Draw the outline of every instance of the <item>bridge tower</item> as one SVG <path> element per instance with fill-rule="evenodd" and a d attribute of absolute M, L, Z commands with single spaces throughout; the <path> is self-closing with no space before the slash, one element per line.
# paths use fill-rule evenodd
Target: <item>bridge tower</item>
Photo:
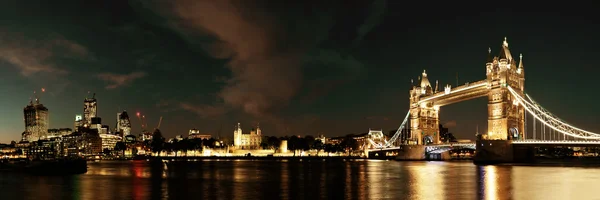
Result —
<path fill-rule="evenodd" d="M 523 105 L 519 105 L 514 97 L 510 93 L 506 87 L 509 86 L 523 94 L 524 86 L 524 69 L 521 55 L 518 64 L 511 54 L 508 47 L 508 43 L 505 38 L 498 56 L 492 57 L 491 49 L 488 50 L 489 54 L 486 66 L 486 72 L 489 91 L 488 98 L 488 132 L 483 134 L 481 139 L 488 140 L 515 140 L 524 139 L 525 133 L 525 110 Z"/>
<path fill-rule="evenodd" d="M 421 145 L 429 143 L 435 144 L 439 143 L 439 107 L 434 105 L 431 101 L 419 104 L 420 98 L 422 97 L 429 96 L 436 92 L 433 89 L 428 79 L 426 71 L 424 70 L 420 79 L 420 84 L 417 86 L 412 86 L 410 93 L 410 123 L 411 131 L 410 138 L 407 139 L 409 144 L 417 144 Z"/>

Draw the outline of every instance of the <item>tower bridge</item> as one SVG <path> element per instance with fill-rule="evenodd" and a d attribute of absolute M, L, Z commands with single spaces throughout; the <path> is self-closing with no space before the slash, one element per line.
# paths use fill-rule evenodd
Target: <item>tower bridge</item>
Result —
<path fill-rule="evenodd" d="M 410 98 L 409 109 L 404 120 L 394 135 L 389 140 L 380 132 L 369 132 L 371 151 L 403 150 L 413 152 L 409 157 L 418 157 L 428 153 L 435 153 L 447 151 L 454 148 L 475 148 L 477 153 L 474 159 L 477 162 L 513 162 L 522 158 L 522 154 L 529 154 L 521 150 L 536 146 L 595 146 L 600 147 L 600 134 L 595 133 L 578 128 L 565 122 L 551 113 L 525 93 L 525 71 L 522 54 L 518 58 L 518 62 L 512 55 L 505 37 L 498 55 L 494 57 L 490 48 L 488 52 L 488 58 L 485 66 L 486 78 L 479 81 L 465 84 L 454 88 L 450 85 L 445 85 L 442 91 L 438 91 L 438 83 L 433 87 L 425 70 L 419 79 L 420 83 L 409 90 Z M 477 135 L 477 141 L 472 143 L 441 143 L 439 132 L 439 113 L 441 108 L 446 105 L 483 97 L 488 97 L 488 128 L 485 133 Z M 533 126 L 533 131 L 528 135 L 526 117 L 527 113 L 533 117 L 529 126 Z M 398 141 L 403 129 L 408 133 L 403 140 Z"/>

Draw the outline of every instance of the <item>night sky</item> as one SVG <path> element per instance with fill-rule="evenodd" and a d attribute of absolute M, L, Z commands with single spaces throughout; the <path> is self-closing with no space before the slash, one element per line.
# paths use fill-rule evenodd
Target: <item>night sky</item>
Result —
<path fill-rule="evenodd" d="M 454 2 L 419 5 L 402 1 L 313 1 L 155 0 L 134 1 L 116 0 L 2 1 L 0 8 L 0 142 L 18 140 L 24 129 L 23 110 L 35 90 L 47 89 L 40 96 L 42 103 L 50 109 L 50 128 L 72 128 L 75 115 L 83 112 L 83 99 L 89 92 L 96 93 L 100 118 L 113 129 L 118 109 L 127 110 L 132 118 L 134 134 L 140 132 L 140 123 L 134 116 L 137 111 L 147 116 L 149 127 L 155 127 L 163 115 L 161 130 L 166 137 L 184 134 L 193 127 L 216 136 L 231 136 L 236 123 L 241 122 L 245 132 L 258 122 L 266 135 L 318 135 L 333 136 L 365 132 L 370 128 L 396 129 L 407 112 L 410 82 L 426 70 L 433 85 L 437 79 L 441 88 L 447 84 L 461 84 L 485 79 L 485 63 L 490 46 L 494 55 L 498 54 L 504 37 L 508 38 L 509 47 L 515 58 L 522 52 L 526 74 L 526 92 L 554 114 L 583 129 L 599 133 L 597 93 L 599 66 L 600 31 L 594 12 L 582 10 L 557 12 L 548 8 L 529 8 L 525 5 L 460 5 Z M 484 130 L 487 126 L 487 98 L 483 98 L 442 107 L 440 118 L 458 138 L 474 138 L 476 126 Z"/>

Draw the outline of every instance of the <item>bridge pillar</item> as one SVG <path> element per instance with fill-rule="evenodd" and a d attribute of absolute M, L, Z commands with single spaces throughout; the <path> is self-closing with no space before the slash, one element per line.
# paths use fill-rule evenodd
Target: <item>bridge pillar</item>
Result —
<path fill-rule="evenodd" d="M 524 71 L 522 61 L 518 67 L 516 62 L 513 58 L 508 48 L 508 43 L 504 41 L 500 54 L 487 62 L 486 66 L 488 86 L 490 89 L 488 96 L 488 132 L 482 135 L 482 139 L 487 140 L 503 140 L 524 139 L 525 127 L 525 110 L 508 91 L 507 86 L 509 86 L 521 93 L 524 88 Z"/>
<path fill-rule="evenodd" d="M 430 96 L 435 92 L 428 81 L 427 74 L 423 72 L 420 86 L 413 86 L 410 91 L 410 125 L 411 133 L 407 143 L 410 144 L 415 144 L 422 145 L 428 143 L 438 144 L 440 140 L 439 137 L 439 106 L 434 106 L 434 102 L 427 102 L 419 103 L 421 96 Z"/>
<path fill-rule="evenodd" d="M 425 145 L 400 145 L 396 159 L 397 160 L 417 160 L 421 161 L 426 159 L 426 150 Z"/>
<path fill-rule="evenodd" d="M 509 163 L 514 163 L 513 154 L 514 156 L 512 142 L 509 140 L 476 140 L 476 153 L 473 159 L 474 163 L 479 165 L 480 164 L 488 164 Z"/>

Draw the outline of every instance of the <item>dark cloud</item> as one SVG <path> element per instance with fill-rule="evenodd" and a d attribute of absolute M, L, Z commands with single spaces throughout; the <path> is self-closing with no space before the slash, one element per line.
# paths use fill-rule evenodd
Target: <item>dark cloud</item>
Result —
<path fill-rule="evenodd" d="M 106 89 L 113 89 L 128 85 L 135 80 L 146 76 L 145 72 L 138 71 L 128 74 L 124 74 L 104 73 L 98 74 L 97 77 L 98 78 L 105 81 L 109 83 L 106 87 Z"/>
<path fill-rule="evenodd" d="M 200 105 L 180 102 L 180 108 L 194 112 L 203 117 L 207 117 L 227 113 L 230 109 L 240 110 L 267 123 L 273 124 L 281 130 L 298 128 L 287 124 L 287 120 L 276 114 L 286 107 L 305 87 L 305 75 L 308 65 L 314 71 L 334 70 L 336 73 L 330 76 L 309 80 L 308 92 L 303 99 L 311 101 L 348 82 L 356 79 L 362 71 L 363 65 L 354 57 L 323 44 L 327 42 L 332 28 L 337 19 L 343 18 L 338 11 L 343 10 L 343 1 L 335 2 L 308 1 L 304 3 L 283 3 L 275 1 L 265 5 L 265 1 L 238 1 L 232 0 L 210 1 L 172 0 L 174 1 L 141 1 L 142 5 L 167 19 L 166 26 L 176 31 L 192 46 L 199 46 L 212 57 L 228 61 L 225 66 L 231 72 L 227 78 L 218 77 L 217 82 L 225 84 L 217 94 L 219 103 L 211 105 Z M 361 38 L 373 27 L 379 17 L 369 17 L 358 31 Z M 358 39 L 347 43 L 358 42 L 363 39 Z M 381 15 L 380 9 L 376 15 Z"/>
<path fill-rule="evenodd" d="M 446 128 L 453 128 L 457 126 L 457 122 L 454 120 L 450 120 L 452 121 L 449 121 L 445 123 L 443 123 L 443 126 Z"/>
<path fill-rule="evenodd" d="M 16 32 L 11 32 L 0 30 L 0 60 L 3 60 L 18 68 L 22 76 L 30 77 L 39 73 L 48 73 L 54 75 L 65 75 L 69 73 L 67 69 L 57 66 L 55 62 L 58 59 L 62 58 L 85 57 L 89 56 L 87 48 L 73 41 L 66 39 L 60 35 L 56 34 L 48 34 L 51 36 L 42 39 L 36 38 L 28 38 L 21 34 Z"/>
<path fill-rule="evenodd" d="M 327 29 L 319 30 L 310 30 L 319 33 L 295 38 L 293 34 L 280 31 L 286 24 L 266 9 L 252 3 L 225 0 L 221 1 L 198 1 L 176 0 L 169 4 L 160 6 L 168 10 L 157 10 L 172 19 L 169 24 L 189 39 L 191 43 L 197 43 L 196 36 L 208 34 L 216 38 L 218 42 L 200 43 L 215 58 L 230 60 L 226 66 L 231 72 L 231 76 L 225 81 L 225 85 L 218 95 L 226 105 L 246 112 L 255 116 L 263 117 L 287 105 L 292 98 L 298 93 L 302 83 L 302 58 L 305 51 L 313 44 L 317 43 L 316 38 L 320 38 Z M 312 21 L 296 24 L 300 26 L 312 23 L 317 24 L 322 23 L 312 18 L 306 18 Z M 198 112 L 212 109 L 197 109 Z M 302 41 L 295 40 L 309 39 Z"/>
<path fill-rule="evenodd" d="M 205 118 L 215 117 L 220 116 L 227 112 L 226 111 L 224 107 L 220 106 L 200 105 L 196 105 L 188 103 L 179 103 L 179 107 L 184 110 L 186 110 L 196 114 L 204 118 Z"/>
<path fill-rule="evenodd" d="M 362 25 L 358 27 L 357 32 L 358 35 L 353 42 L 353 46 L 357 46 L 370 31 L 378 25 L 380 24 L 384 16 L 387 9 L 387 0 L 376 0 L 371 4 L 370 9 L 370 13 L 368 17 Z"/>

